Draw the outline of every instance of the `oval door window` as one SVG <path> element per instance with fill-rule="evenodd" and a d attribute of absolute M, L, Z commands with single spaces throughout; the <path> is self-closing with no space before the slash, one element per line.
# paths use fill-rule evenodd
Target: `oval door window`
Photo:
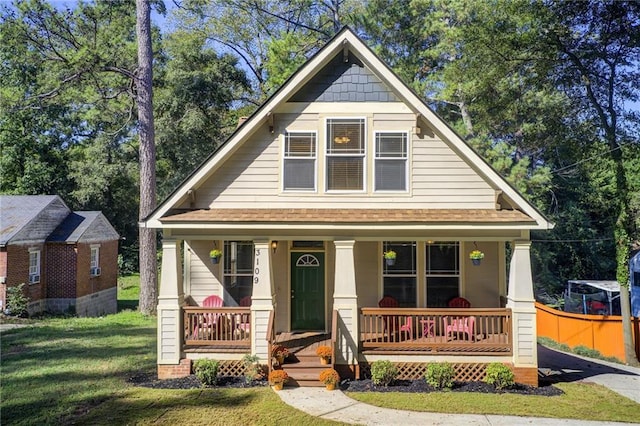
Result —
<path fill-rule="evenodd" d="M 301 267 L 317 267 L 320 265 L 318 259 L 314 256 L 310 254 L 305 254 L 300 257 L 296 262 L 296 266 Z"/>

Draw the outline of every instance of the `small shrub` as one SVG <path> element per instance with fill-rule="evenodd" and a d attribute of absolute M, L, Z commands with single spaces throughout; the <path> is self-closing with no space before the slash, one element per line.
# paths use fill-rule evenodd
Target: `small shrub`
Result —
<path fill-rule="evenodd" d="M 500 390 L 506 387 L 511 386 L 515 383 L 515 378 L 514 374 L 505 364 L 497 363 L 491 363 L 487 366 L 485 382 L 494 385 L 496 389 Z"/>
<path fill-rule="evenodd" d="M 6 287 L 6 303 L 5 312 L 7 315 L 22 316 L 27 316 L 27 308 L 29 300 L 27 296 L 25 296 L 24 291 L 25 283 L 22 283 L 16 286 Z"/>
<path fill-rule="evenodd" d="M 219 366 L 219 362 L 217 360 L 207 359 L 199 359 L 194 362 L 194 372 L 196 376 L 201 382 L 204 385 L 208 386 L 212 386 L 216 384 L 217 378 L 217 374 Z"/>
<path fill-rule="evenodd" d="M 319 376 L 319 380 L 324 384 L 326 385 L 331 384 L 336 384 L 340 381 L 340 377 L 336 370 L 332 368 L 329 368 L 322 371 Z"/>
<path fill-rule="evenodd" d="M 427 365 L 427 370 L 425 376 L 426 382 L 431 386 L 437 389 L 450 389 L 453 385 L 453 379 L 455 375 L 455 371 L 453 365 L 447 362 L 442 362 L 440 363 L 431 363 Z"/>
<path fill-rule="evenodd" d="M 250 383 L 254 380 L 259 380 L 262 376 L 262 368 L 259 363 L 259 356 L 255 355 L 246 354 L 242 359 L 243 364 L 245 368 L 244 376 L 247 383 Z"/>
<path fill-rule="evenodd" d="M 280 383 L 284 383 L 283 384 L 287 382 L 289 378 L 288 374 L 283 370 L 272 370 L 269 374 L 269 384 L 271 385 L 275 385 Z"/>
<path fill-rule="evenodd" d="M 371 363 L 371 374 L 372 380 L 375 385 L 382 385 L 387 386 L 394 380 L 398 373 L 395 365 L 391 361 L 385 360 L 381 360 Z"/>

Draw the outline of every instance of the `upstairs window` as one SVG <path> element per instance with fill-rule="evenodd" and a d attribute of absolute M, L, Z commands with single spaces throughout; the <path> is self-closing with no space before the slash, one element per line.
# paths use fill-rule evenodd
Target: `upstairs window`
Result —
<path fill-rule="evenodd" d="M 316 187 L 316 134 L 312 132 L 287 132 L 285 136 L 284 168 L 283 175 L 283 189 L 294 191 L 314 191 Z"/>
<path fill-rule="evenodd" d="M 364 163 L 366 151 L 365 134 L 365 119 L 327 119 L 327 143 L 326 160 L 327 164 L 326 181 L 326 187 L 328 191 L 364 191 Z"/>
<path fill-rule="evenodd" d="M 375 191 L 407 191 L 407 185 L 408 135 L 404 132 L 380 132 L 375 134 Z"/>

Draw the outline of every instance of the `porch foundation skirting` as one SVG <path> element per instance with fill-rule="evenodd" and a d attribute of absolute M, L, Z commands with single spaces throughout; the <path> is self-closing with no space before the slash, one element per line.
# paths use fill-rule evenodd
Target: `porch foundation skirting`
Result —
<path fill-rule="evenodd" d="M 191 367 L 192 363 L 191 359 L 181 359 L 178 364 L 165 365 L 158 365 L 158 379 L 162 380 L 167 379 L 172 379 L 186 377 L 191 374 Z"/>

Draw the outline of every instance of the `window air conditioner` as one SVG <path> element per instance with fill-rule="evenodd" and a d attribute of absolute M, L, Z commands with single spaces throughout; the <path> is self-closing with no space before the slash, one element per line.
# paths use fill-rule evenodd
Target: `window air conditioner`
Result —
<path fill-rule="evenodd" d="M 95 267 L 91 268 L 91 275 L 94 276 L 99 276 L 101 273 L 101 268 L 99 267 Z"/>

